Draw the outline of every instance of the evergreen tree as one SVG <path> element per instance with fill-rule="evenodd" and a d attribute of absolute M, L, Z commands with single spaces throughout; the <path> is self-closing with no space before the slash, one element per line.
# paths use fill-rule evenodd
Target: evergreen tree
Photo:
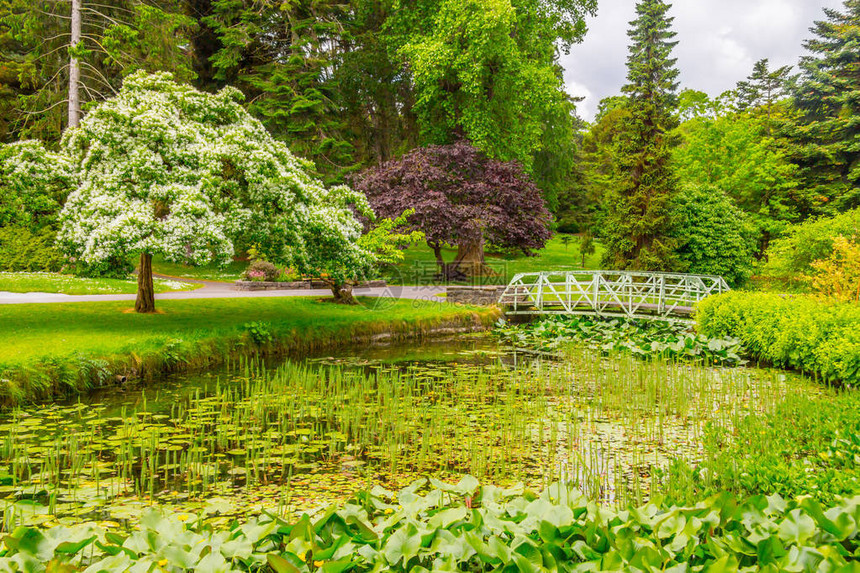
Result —
<path fill-rule="evenodd" d="M 774 70 L 770 69 L 769 59 L 765 58 L 760 60 L 754 64 L 753 71 L 746 81 L 737 82 L 737 102 L 741 112 L 750 108 L 762 108 L 769 111 L 775 103 L 787 95 L 787 90 L 790 80 L 791 66 L 784 66 Z"/>
<path fill-rule="evenodd" d="M 80 0 L 80 42 L 71 43 L 71 2 L 66 0 L 0 0 L 0 140 L 8 141 L 29 137 L 55 143 L 68 122 L 69 84 L 77 85 L 83 109 L 116 93 L 124 77 L 136 70 L 173 72 L 177 78 L 186 81 L 193 78 L 186 38 L 195 25 L 194 20 L 182 14 L 177 0 Z M 70 59 L 77 59 L 78 73 L 71 73 Z"/>
<path fill-rule="evenodd" d="M 802 76 L 796 94 L 796 104 L 804 116 L 794 133 L 799 149 L 798 159 L 806 186 L 819 197 L 814 212 L 837 212 L 860 205 L 860 74 L 860 0 L 845 0 L 843 11 L 825 8 L 825 19 L 817 22 L 811 30 L 816 37 L 803 44 L 810 54 L 801 59 Z"/>
<path fill-rule="evenodd" d="M 676 60 L 671 57 L 675 34 L 671 29 L 673 18 L 667 15 L 670 5 L 662 0 L 639 0 L 636 17 L 628 34 L 632 41 L 628 63 L 628 83 L 622 90 L 628 96 L 627 114 L 623 119 L 618 148 L 619 178 L 608 196 L 606 234 L 607 251 L 604 262 L 612 267 L 646 270 L 667 270 L 671 267 L 676 244 L 670 233 L 669 204 L 675 192 L 675 180 L 670 168 L 671 152 L 670 131 L 677 127 L 676 110 L 678 104 Z"/>

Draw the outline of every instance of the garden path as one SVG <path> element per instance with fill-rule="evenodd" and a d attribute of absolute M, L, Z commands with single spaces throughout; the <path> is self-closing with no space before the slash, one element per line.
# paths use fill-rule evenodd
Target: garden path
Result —
<path fill-rule="evenodd" d="M 204 285 L 201 289 L 190 291 L 162 293 L 154 295 L 157 300 L 197 299 L 220 298 L 256 298 L 260 297 L 313 296 L 329 297 L 330 291 L 322 289 L 286 290 L 270 291 L 238 291 L 233 283 L 229 283 L 170 277 L 155 276 L 159 278 L 166 278 Z M 56 303 L 69 302 L 134 301 L 137 295 L 131 294 L 105 295 L 72 295 L 34 292 L 26 293 L 14 293 L 0 291 L 0 304 Z M 438 295 L 446 293 L 444 286 L 390 286 L 383 288 L 356 288 L 353 293 L 357 296 L 382 297 L 417 300 L 444 301 Z"/>

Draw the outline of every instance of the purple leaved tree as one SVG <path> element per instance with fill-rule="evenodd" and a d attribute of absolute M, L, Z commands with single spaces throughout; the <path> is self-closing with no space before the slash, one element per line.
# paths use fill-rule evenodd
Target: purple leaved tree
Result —
<path fill-rule="evenodd" d="M 548 227 L 552 217 L 546 208 L 541 193 L 518 163 L 493 160 L 465 141 L 453 144 L 418 148 L 401 157 L 365 171 L 353 179 L 354 188 L 367 196 L 378 217 L 394 218 L 410 208 L 416 212 L 408 219 L 412 228 L 424 233 L 429 246 L 434 250 L 440 273 L 448 278 L 459 278 L 491 273 L 485 263 L 484 246 L 488 243 L 499 248 L 518 249 L 527 254 L 543 247 L 551 235 Z M 456 258 L 450 263 L 445 263 L 441 249 L 446 244 L 457 246 Z"/>

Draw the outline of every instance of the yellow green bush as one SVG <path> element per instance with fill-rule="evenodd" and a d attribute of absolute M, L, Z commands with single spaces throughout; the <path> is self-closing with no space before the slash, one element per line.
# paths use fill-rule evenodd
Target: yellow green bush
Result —
<path fill-rule="evenodd" d="M 698 330 L 707 336 L 732 336 L 740 339 L 752 357 L 780 367 L 796 369 L 827 381 L 854 384 L 860 383 L 860 304 L 847 302 L 827 302 L 810 297 L 736 291 L 706 299 L 698 305 L 696 318 Z"/>

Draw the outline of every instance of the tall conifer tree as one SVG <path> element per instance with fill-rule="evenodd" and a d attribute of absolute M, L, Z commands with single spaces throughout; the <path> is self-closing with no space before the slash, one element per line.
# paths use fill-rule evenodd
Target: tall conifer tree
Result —
<path fill-rule="evenodd" d="M 795 135 L 801 149 L 799 160 L 807 187 L 815 192 L 817 199 L 812 212 L 836 212 L 860 206 L 860 73 L 860 0 L 846 0 L 843 10 L 824 9 L 826 19 L 817 22 L 811 30 L 816 36 L 803 44 L 810 54 L 801 60 L 802 77 L 796 96 L 797 105 L 806 118 L 798 127 Z"/>
<path fill-rule="evenodd" d="M 628 84 L 622 89 L 629 99 L 628 112 L 623 121 L 619 139 L 618 184 L 608 195 L 607 240 L 606 263 L 615 268 L 649 270 L 670 270 L 676 243 L 670 236 L 669 203 L 675 191 L 675 181 L 670 167 L 671 145 L 669 132 L 678 125 L 675 116 L 678 100 L 676 59 L 671 58 L 675 34 L 671 29 L 673 18 L 668 16 L 670 5 L 662 0 L 640 0 L 637 6 L 637 19 L 631 22 L 632 29 L 627 33 L 632 41 L 628 58 Z"/>

